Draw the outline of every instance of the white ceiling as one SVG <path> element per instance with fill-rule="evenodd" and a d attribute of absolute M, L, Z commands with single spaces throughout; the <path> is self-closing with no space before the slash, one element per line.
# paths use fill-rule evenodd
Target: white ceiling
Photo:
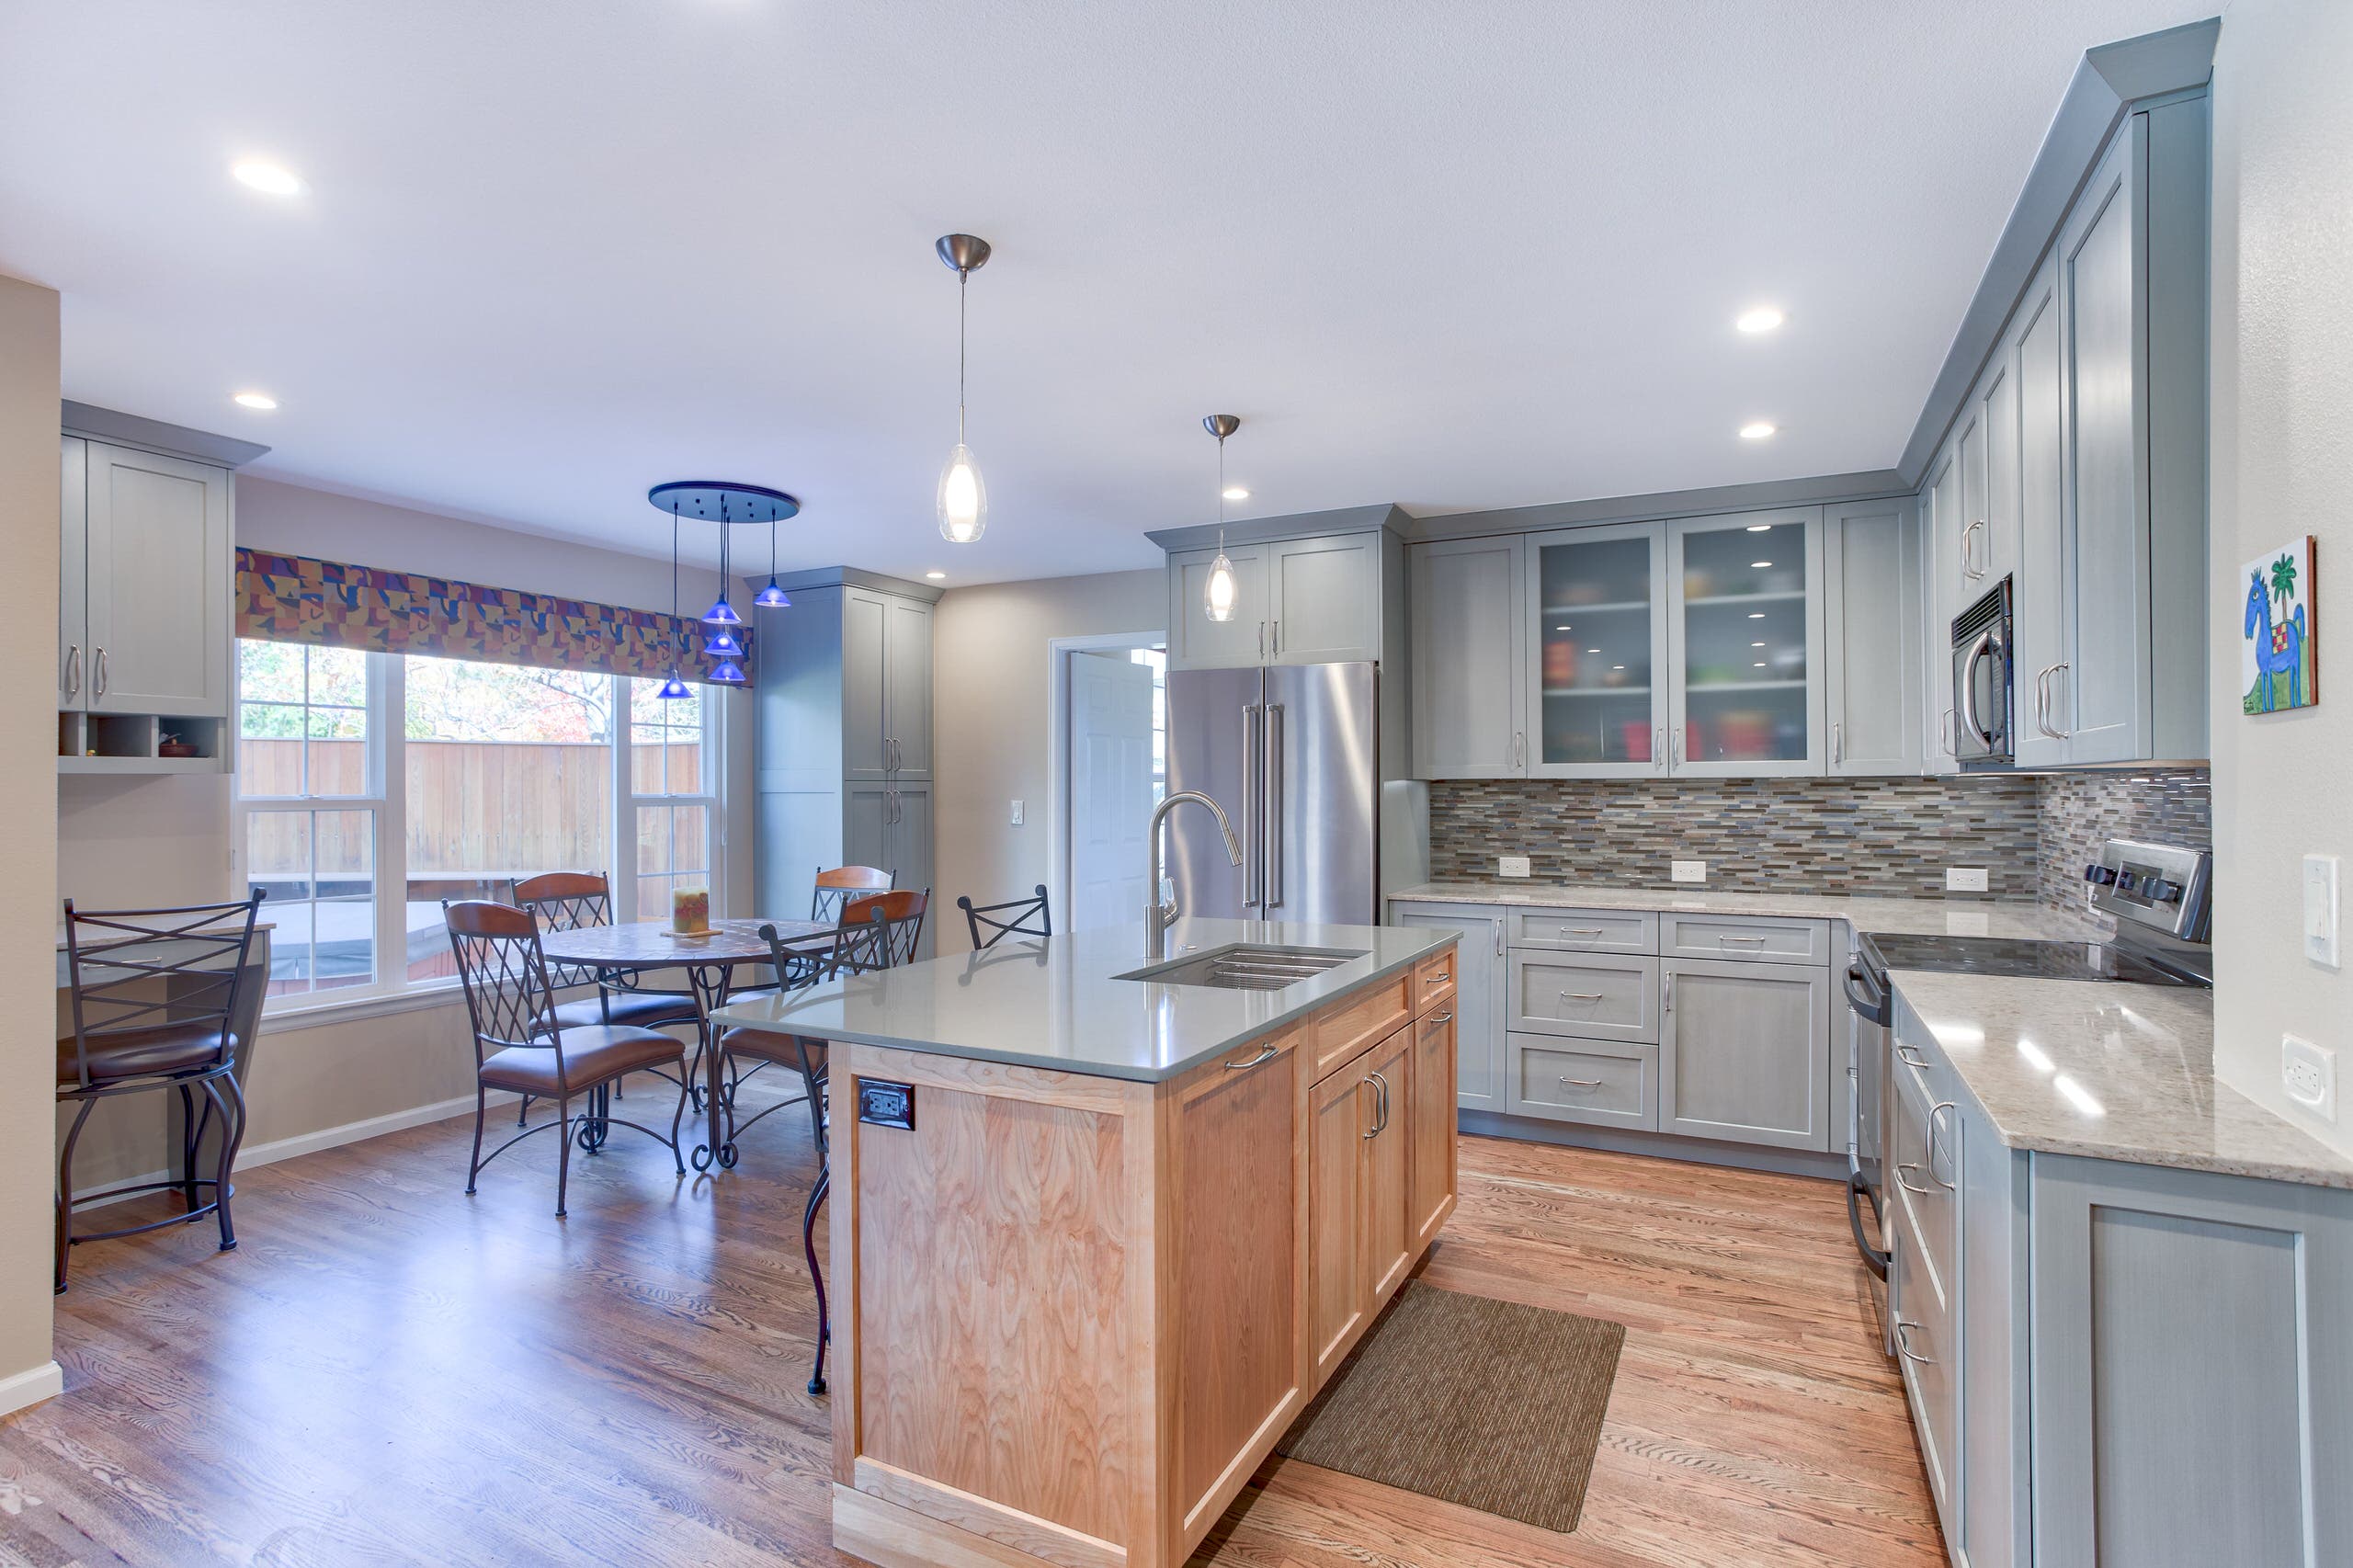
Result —
<path fill-rule="evenodd" d="M 1446 4 L 1373 0 L 415 0 L 367 5 L 296 0 L 0 5 L 0 267 L 63 291 L 67 397 L 270 443 L 257 472 L 630 550 L 667 547 L 644 490 L 671 478 L 734 477 L 794 490 L 807 509 L 784 533 L 787 566 L 844 562 L 966 583 L 1152 564 L 1142 530 L 1214 519 L 1211 411 L 1245 416 L 1228 454 L 1245 517 L 1396 500 L 1416 513 L 1474 509 L 1892 466 L 2082 50 L 2211 13 L 2214 0 L 1825 0 Z M 954 431 L 955 285 L 931 242 L 961 228 L 997 247 L 972 285 L 971 437 L 990 489 L 988 537 L 965 548 L 938 538 L 930 496 Z M 306 197 L 274 200 L 229 181 L 230 161 L 276 158 L 310 181 Z M 1730 318 L 1763 301 L 1790 312 L 1778 335 L 1743 338 Z M 265 415 L 229 403 L 248 386 L 282 400 Z M 1782 426 L 1768 443 L 1733 437 L 1753 418 Z"/>

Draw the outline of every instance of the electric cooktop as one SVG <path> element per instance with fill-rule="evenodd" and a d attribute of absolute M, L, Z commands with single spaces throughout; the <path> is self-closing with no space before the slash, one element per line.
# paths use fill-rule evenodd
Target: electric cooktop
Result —
<path fill-rule="evenodd" d="M 1861 938 L 1876 957 L 1880 972 L 1899 969 L 1999 977 L 2126 983 L 2158 985 L 2203 986 L 2209 983 L 2164 966 L 2112 942 L 2038 940 L 1931 935 L 1870 935 Z"/>

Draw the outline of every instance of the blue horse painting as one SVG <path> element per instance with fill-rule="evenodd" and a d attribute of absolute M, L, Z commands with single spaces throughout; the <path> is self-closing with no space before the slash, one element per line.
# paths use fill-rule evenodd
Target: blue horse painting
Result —
<path fill-rule="evenodd" d="M 2251 644 L 2256 675 L 2255 689 L 2248 693 L 2247 711 L 2272 712 L 2279 705 L 2275 677 L 2284 676 L 2287 680 L 2287 708 L 2305 706 L 2303 677 L 2307 627 L 2304 607 L 2298 603 L 2274 628 L 2271 605 L 2272 592 L 2259 570 L 2251 574 L 2242 636 Z"/>

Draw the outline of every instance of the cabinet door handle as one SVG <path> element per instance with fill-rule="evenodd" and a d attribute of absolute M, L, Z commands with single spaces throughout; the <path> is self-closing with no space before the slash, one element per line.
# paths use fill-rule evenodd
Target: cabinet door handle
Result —
<path fill-rule="evenodd" d="M 1525 732 L 1515 732 L 1512 738 L 1510 752 L 1510 767 L 1516 771 L 1523 771 L 1526 767 Z"/>
<path fill-rule="evenodd" d="M 1558 1082 L 1563 1087 L 1576 1089 L 1589 1089 L 1602 1087 L 1602 1082 L 1598 1080 L 1583 1080 L 1563 1075 L 1558 1078 Z"/>
<path fill-rule="evenodd" d="M 2045 676 L 2052 682 L 2046 701 L 2048 708 L 2055 708 L 2056 696 L 2055 678 L 2058 673 L 2071 669 L 2071 665 L 2065 661 L 2062 661 L 2050 667 Z M 2044 724 L 2046 733 L 2055 740 L 2065 740 L 2072 736 L 2073 732 L 2056 724 L 2055 720 L 2051 720 Z"/>
<path fill-rule="evenodd" d="M 1380 1119 L 1376 1131 L 1385 1132 L 1391 1123 L 1392 1112 L 1392 1098 L 1391 1086 L 1384 1074 L 1376 1071 L 1372 1075 L 1378 1084 L 1380 1092 Z"/>
<path fill-rule="evenodd" d="M 1898 1317 L 1895 1324 L 1895 1335 L 1899 1354 L 1907 1359 L 1922 1365 L 1934 1365 L 1934 1359 L 1910 1350 L 1908 1343 L 1908 1333 L 1917 1325 Z"/>
<path fill-rule="evenodd" d="M 1279 638 L 1279 619 L 1275 619 L 1268 622 L 1268 651 L 1270 655 L 1279 658 L 1280 650 Z"/>
<path fill-rule="evenodd" d="M 1661 726 L 1654 731 L 1654 767 L 1663 771 L 1666 767 L 1666 739 L 1665 727 Z"/>
<path fill-rule="evenodd" d="M 1364 1140 L 1369 1141 L 1378 1136 L 1381 1131 L 1378 1090 L 1374 1084 L 1373 1076 L 1370 1074 L 1359 1080 L 1358 1089 L 1373 1088 L 1375 1094 L 1374 1115 L 1372 1124 L 1359 1135 Z"/>
<path fill-rule="evenodd" d="M 1673 729 L 1673 763 L 1678 767 L 1683 765 L 1685 758 L 1683 728 L 1678 725 Z"/>
<path fill-rule="evenodd" d="M 1246 1062 L 1227 1062 L 1222 1064 L 1227 1071 L 1247 1071 L 1261 1065 L 1279 1053 L 1279 1048 L 1272 1043 L 1264 1046 L 1256 1056 Z"/>
<path fill-rule="evenodd" d="M 1495 956 L 1499 958 L 1503 956 L 1505 949 L 1504 937 L 1504 924 L 1501 918 L 1493 918 L 1491 922 L 1493 928 Z"/>
<path fill-rule="evenodd" d="M 1832 744 L 1832 764 L 1835 767 L 1843 766 L 1843 723 L 1834 722 L 1831 736 Z"/>
<path fill-rule="evenodd" d="M 106 693 L 108 679 L 108 661 L 107 651 L 102 646 L 95 649 L 93 696 L 102 698 Z"/>
<path fill-rule="evenodd" d="M 70 698 L 78 694 L 80 688 L 81 676 L 82 652 L 79 644 L 71 644 L 69 648 L 66 664 L 65 694 Z"/>
<path fill-rule="evenodd" d="M 1949 1190 L 1956 1190 L 1956 1184 L 1937 1174 L 1936 1156 L 1938 1145 L 1938 1117 L 1943 1111 L 1958 1109 L 1953 1102 L 1939 1102 L 1930 1108 L 1927 1120 L 1927 1139 L 1926 1160 L 1927 1174 L 1930 1179 Z"/>
<path fill-rule="evenodd" d="M 1664 988 L 1663 1011 L 1672 1012 L 1674 1007 L 1675 974 L 1670 969 L 1664 976 Z"/>
<path fill-rule="evenodd" d="M 1267 655 L 1267 623 L 1262 619 L 1257 625 L 1258 645 L 1258 655 L 1260 663 L 1265 663 Z"/>
<path fill-rule="evenodd" d="M 1952 726 L 1955 711 L 1950 706 L 1942 710 L 1939 725 L 1939 746 L 1948 756 L 1957 756 Z"/>

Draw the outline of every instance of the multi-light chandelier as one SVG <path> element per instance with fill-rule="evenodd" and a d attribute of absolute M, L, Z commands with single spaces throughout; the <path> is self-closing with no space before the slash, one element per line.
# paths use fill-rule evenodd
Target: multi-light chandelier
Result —
<path fill-rule="evenodd" d="M 648 502 L 673 516 L 673 622 L 680 619 L 679 589 L 680 531 L 684 516 L 720 524 L 721 562 L 718 597 L 699 619 L 709 630 L 704 635 L 703 655 L 716 662 L 708 677 L 715 684 L 744 685 L 746 677 L 739 663 L 746 651 L 737 632 L 745 621 L 728 599 L 732 575 L 732 533 L 734 526 L 766 524 L 771 528 L 771 576 L 754 599 L 756 606 L 786 607 L 790 603 L 776 577 L 776 525 L 797 515 L 801 504 L 788 493 L 737 482 L 668 482 L 649 491 Z M 691 698 L 694 690 L 684 681 L 679 651 L 674 640 L 669 674 L 658 695 L 666 700 Z"/>

